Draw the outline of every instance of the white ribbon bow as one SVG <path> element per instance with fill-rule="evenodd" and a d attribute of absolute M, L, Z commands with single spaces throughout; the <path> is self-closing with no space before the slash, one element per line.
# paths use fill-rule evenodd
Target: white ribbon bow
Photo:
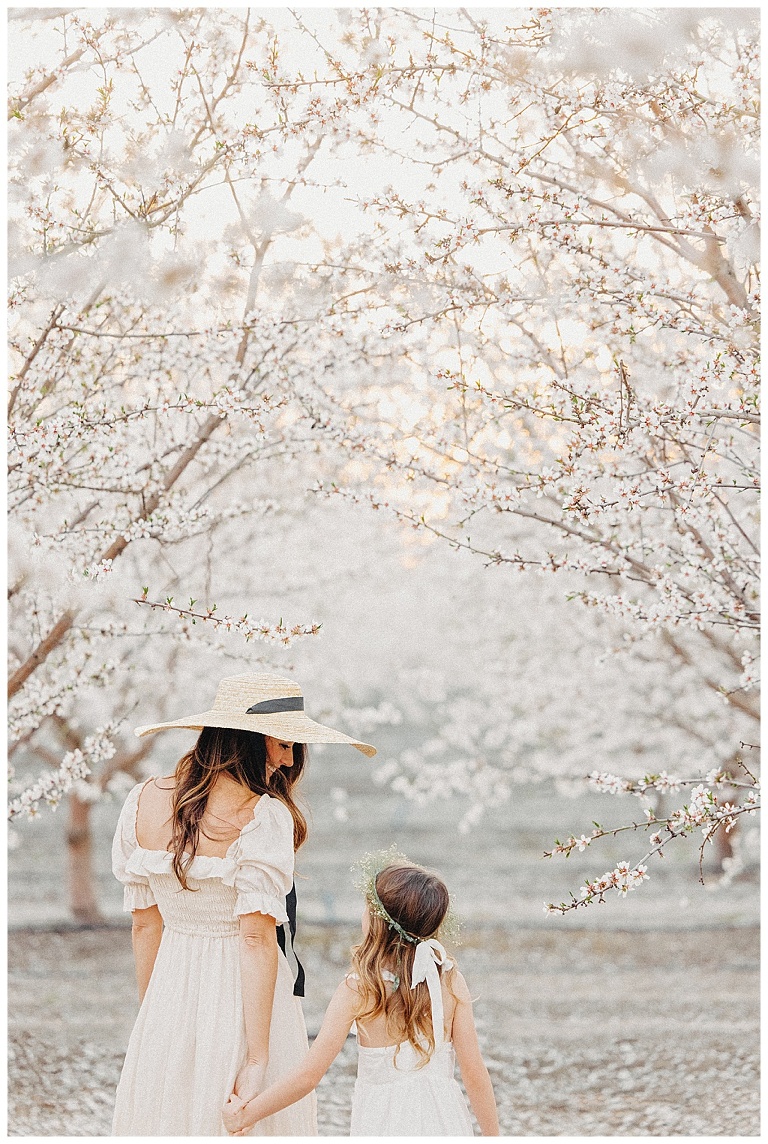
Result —
<path fill-rule="evenodd" d="M 444 1041 L 444 1016 L 442 994 L 438 966 L 448 966 L 452 964 L 443 946 L 435 939 L 427 939 L 420 942 L 416 947 L 412 971 L 411 988 L 426 980 L 430 997 L 434 1040 L 436 1049 Z"/>

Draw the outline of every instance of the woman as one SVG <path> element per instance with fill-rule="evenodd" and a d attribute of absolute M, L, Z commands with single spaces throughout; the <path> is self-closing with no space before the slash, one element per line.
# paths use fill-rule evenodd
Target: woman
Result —
<path fill-rule="evenodd" d="M 131 1036 L 117 1093 L 112 1135 L 225 1135 L 220 1112 L 232 1089 L 245 1101 L 298 1065 L 309 1048 L 299 997 L 303 992 L 303 972 L 291 949 L 295 929 L 294 852 L 307 836 L 306 823 L 292 795 L 306 763 L 306 743 L 345 742 L 372 756 L 376 749 L 311 720 L 304 714 L 302 692 L 294 682 L 277 676 L 245 674 L 221 680 L 212 710 L 170 722 L 137 728 L 138 736 L 173 727 L 201 729 L 196 745 L 179 761 L 174 775 L 134 786 L 121 812 L 113 846 L 113 872 L 125 887 L 125 909 L 132 912 L 134 954 L 141 1007 Z M 258 1124 L 252 1135 L 317 1135 L 315 1108 L 312 1096 Z"/>

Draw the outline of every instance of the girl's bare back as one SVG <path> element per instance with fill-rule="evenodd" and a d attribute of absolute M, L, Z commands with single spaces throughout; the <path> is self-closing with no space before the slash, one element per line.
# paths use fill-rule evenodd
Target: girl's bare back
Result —
<path fill-rule="evenodd" d="M 400 1042 L 393 1039 L 391 1032 L 387 1030 L 386 1017 L 382 1014 L 372 1019 L 364 1022 L 356 1021 L 359 1043 L 366 1048 L 377 1048 L 390 1047 Z M 448 984 L 449 974 L 441 974 L 441 988 L 444 1012 L 444 1036 L 446 1041 L 451 1041 L 453 1018 L 456 1006 L 456 999 Z M 349 983 L 354 987 L 354 980 Z"/>

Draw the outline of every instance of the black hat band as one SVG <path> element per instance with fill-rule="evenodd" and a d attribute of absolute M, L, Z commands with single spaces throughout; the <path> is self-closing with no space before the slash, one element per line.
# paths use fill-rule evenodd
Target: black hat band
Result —
<path fill-rule="evenodd" d="M 296 697 L 286 697 L 263 701 L 255 704 L 247 709 L 246 713 L 251 714 L 267 714 L 294 711 L 304 711 L 304 700 L 302 696 Z"/>

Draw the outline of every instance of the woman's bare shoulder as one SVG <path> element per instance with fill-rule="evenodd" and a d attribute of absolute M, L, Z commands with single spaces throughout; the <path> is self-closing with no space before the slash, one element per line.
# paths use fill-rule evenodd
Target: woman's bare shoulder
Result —
<path fill-rule="evenodd" d="M 172 801 L 172 794 L 175 788 L 175 779 L 172 775 L 148 779 L 140 791 L 137 812 L 137 831 L 140 838 L 144 839 L 144 845 L 157 846 L 156 831 L 167 823 L 171 813 Z"/>
<path fill-rule="evenodd" d="M 164 806 L 168 804 L 175 788 L 175 776 L 167 776 L 153 777 L 147 780 L 142 787 L 139 794 L 139 809 L 152 808 L 159 806 Z"/>
<path fill-rule="evenodd" d="M 149 787 L 153 787 L 163 791 L 171 791 L 175 789 L 176 781 L 175 775 L 171 774 L 166 776 L 153 777 L 147 785 Z"/>

